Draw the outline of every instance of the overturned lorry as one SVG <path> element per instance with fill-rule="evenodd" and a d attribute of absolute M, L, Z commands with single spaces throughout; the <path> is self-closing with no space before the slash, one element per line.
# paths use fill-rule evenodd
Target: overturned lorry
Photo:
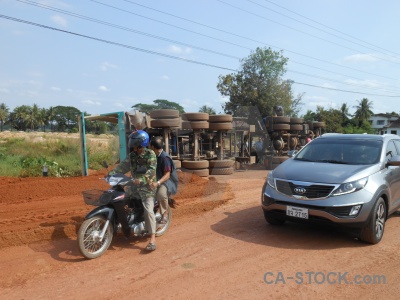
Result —
<path fill-rule="evenodd" d="M 292 150 L 299 150 L 311 140 L 321 135 L 324 132 L 325 122 L 314 122 L 306 121 L 302 118 L 283 116 L 269 116 L 263 119 L 263 125 L 265 128 L 263 150 L 263 163 L 267 169 L 271 170 L 289 158 L 288 153 Z"/>

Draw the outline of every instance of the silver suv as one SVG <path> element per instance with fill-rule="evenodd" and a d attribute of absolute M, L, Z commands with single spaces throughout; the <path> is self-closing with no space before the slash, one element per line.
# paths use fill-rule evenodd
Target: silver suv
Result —
<path fill-rule="evenodd" d="M 287 160 L 269 173 L 262 192 L 262 206 L 265 218 L 268 223 L 275 225 L 282 224 L 286 221 L 300 221 L 313 222 L 346 226 L 350 229 L 356 229 L 358 237 L 363 241 L 374 244 L 378 243 L 382 238 L 387 217 L 398 209 L 400 205 L 400 136 L 391 134 L 385 135 L 351 134 L 325 134 L 309 143 L 291 158 Z"/>

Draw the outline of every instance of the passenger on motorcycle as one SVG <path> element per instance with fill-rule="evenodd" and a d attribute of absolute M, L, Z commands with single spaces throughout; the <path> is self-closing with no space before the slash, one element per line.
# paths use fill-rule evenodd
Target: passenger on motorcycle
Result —
<path fill-rule="evenodd" d="M 176 168 L 171 158 L 163 149 L 163 138 L 159 136 L 151 138 L 153 139 L 150 142 L 150 146 L 152 150 L 156 153 L 157 157 L 157 168 L 156 172 L 157 176 L 157 182 L 152 183 L 153 188 L 157 190 L 156 194 L 156 198 L 160 206 L 161 213 L 162 215 L 161 224 L 166 224 L 168 219 L 168 202 L 169 194 L 176 194 L 177 190 L 178 182 L 178 177 L 176 173 Z"/>
<path fill-rule="evenodd" d="M 154 201 L 156 190 L 153 186 L 152 183 L 156 182 L 156 177 L 157 157 L 153 150 L 146 148 L 149 143 L 149 136 L 145 131 L 137 130 L 129 135 L 128 147 L 130 152 L 126 159 L 108 173 L 112 175 L 116 173 L 120 173 L 124 174 L 131 171 L 133 185 L 127 193 L 138 194 L 142 201 L 144 208 L 144 214 L 146 229 L 150 236 L 150 240 L 145 250 L 151 251 L 156 250 L 156 242 L 155 238 L 156 230 L 156 221 L 154 213 Z"/>

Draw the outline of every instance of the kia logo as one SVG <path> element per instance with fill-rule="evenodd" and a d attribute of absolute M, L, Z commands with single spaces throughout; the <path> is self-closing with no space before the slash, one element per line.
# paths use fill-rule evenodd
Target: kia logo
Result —
<path fill-rule="evenodd" d="M 296 187 L 295 189 L 294 187 L 294 192 L 298 194 L 304 194 L 306 193 L 306 189 L 302 187 Z"/>

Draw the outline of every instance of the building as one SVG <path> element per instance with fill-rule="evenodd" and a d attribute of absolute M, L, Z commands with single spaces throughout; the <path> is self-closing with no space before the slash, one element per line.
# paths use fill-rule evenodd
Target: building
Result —
<path fill-rule="evenodd" d="M 400 134 L 400 122 L 399 117 L 398 115 L 386 114 L 376 114 L 369 118 L 369 120 L 371 124 L 371 127 L 375 130 L 377 134 L 383 134 L 387 133 Z"/>

